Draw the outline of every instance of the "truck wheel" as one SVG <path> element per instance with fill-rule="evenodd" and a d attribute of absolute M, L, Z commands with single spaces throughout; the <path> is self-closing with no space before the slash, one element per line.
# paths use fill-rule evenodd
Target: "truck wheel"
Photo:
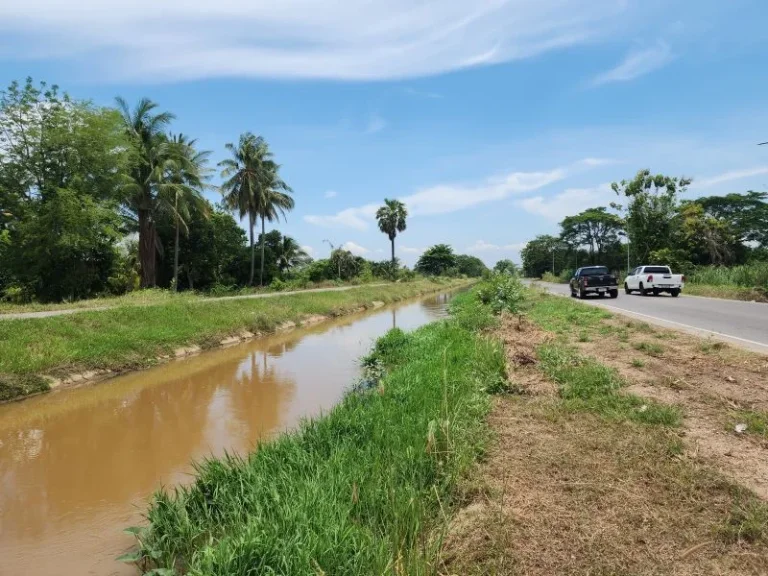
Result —
<path fill-rule="evenodd" d="M 579 289 L 579 292 L 578 297 L 581 299 L 585 299 L 586 297 L 586 293 L 581 289 Z"/>
<path fill-rule="evenodd" d="M 625 294 L 631 294 L 632 292 L 629 288 L 627 283 L 625 283 L 624 286 Z"/>
<path fill-rule="evenodd" d="M 576 292 L 572 289 L 574 288 L 570 288 L 570 296 L 571 298 L 575 298 L 576 296 Z"/>
<path fill-rule="evenodd" d="M 644 284 L 642 282 L 639 284 L 639 288 L 641 295 L 646 296 L 650 295 L 650 291 L 645 289 L 644 286 Z"/>
<path fill-rule="evenodd" d="M 619 293 L 618 289 L 614 290 L 611 290 L 609 294 L 611 299 L 615 299 L 617 298 Z"/>
<path fill-rule="evenodd" d="M 600 292 L 598 293 L 599 297 L 600 298 L 604 298 L 606 294 L 605 292 Z"/>
<path fill-rule="evenodd" d="M 678 289 L 674 289 L 670 291 L 672 297 L 678 297 L 680 294 L 680 290 Z"/>

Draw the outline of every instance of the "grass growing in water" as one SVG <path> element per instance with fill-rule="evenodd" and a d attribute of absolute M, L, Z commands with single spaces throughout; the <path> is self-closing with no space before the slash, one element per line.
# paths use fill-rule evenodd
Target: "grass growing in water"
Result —
<path fill-rule="evenodd" d="M 471 294 L 459 297 L 457 318 L 427 326 L 409 335 L 395 329 L 378 342 L 367 364 L 383 365 L 388 374 L 368 392 L 350 394 L 324 418 L 305 423 L 299 430 L 264 445 L 246 458 L 233 456 L 204 462 L 197 467 L 197 479 L 191 486 L 157 493 L 148 514 L 150 525 L 138 533 L 140 543 L 139 562 L 146 570 L 157 567 L 204 575 L 273 574 L 436 574 L 435 558 L 440 541 L 429 536 L 452 504 L 452 490 L 483 449 L 485 429 L 484 417 L 490 405 L 486 391 L 504 378 L 505 359 L 500 346 L 475 336 L 470 329 L 480 327 L 492 321 L 486 311 L 476 305 Z"/>

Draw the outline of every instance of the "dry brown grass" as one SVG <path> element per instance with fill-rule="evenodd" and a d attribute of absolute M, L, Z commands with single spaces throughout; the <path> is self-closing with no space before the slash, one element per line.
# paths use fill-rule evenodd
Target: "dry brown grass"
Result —
<path fill-rule="evenodd" d="M 452 521 L 444 548 L 445 574 L 522 574 L 533 575 L 580 574 L 600 575 L 629 574 L 637 575 L 768 574 L 768 549 L 764 544 L 729 538 L 722 528 L 730 523 L 733 510 L 749 497 L 693 458 L 681 455 L 678 437 L 660 427 L 610 423 L 594 415 L 561 411 L 555 398 L 508 397 L 498 398 L 490 421 L 498 439 L 480 473 L 487 487 Z"/>

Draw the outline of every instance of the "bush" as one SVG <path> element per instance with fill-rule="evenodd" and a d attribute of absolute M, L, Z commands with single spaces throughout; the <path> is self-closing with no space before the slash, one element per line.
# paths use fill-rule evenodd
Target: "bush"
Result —
<path fill-rule="evenodd" d="M 272 291 L 283 291 L 287 289 L 287 283 L 282 280 L 278 278 L 274 278 L 270 284 L 268 288 Z"/>
<path fill-rule="evenodd" d="M 519 312 L 520 306 L 525 298 L 525 288 L 521 282 L 517 277 L 506 274 L 494 274 L 489 280 L 482 283 L 477 291 L 477 295 L 482 303 L 489 306 L 495 314 L 499 314 L 503 311 L 514 313 Z"/>

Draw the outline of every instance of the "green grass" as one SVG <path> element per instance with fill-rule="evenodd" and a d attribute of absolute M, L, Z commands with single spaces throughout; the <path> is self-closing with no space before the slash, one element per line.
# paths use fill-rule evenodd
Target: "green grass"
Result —
<path fill-rule="evenodd" d="M 650 356 L 657 357 L 661 356 L 664 352 L 664 348 L 660 344 L 651 342 L 644 341 L 642 342 L 636 342 L 632 344 L 632 347 L 637 350 L 645 353 Z"/>
<path fill-rule="evenodd" d="M 459 281 L 451 283 L 426 281 L 380 286 L 365 286 L 342 292 L 327 292 L 278 296 L 273 298 L 215 301 L 187 298 L 172 298 L 159 304 L 144 306 L 126 306 L 104 311 L 83 312 L 74 315 L 22 320 L 0 321 L 0 374 L 18 375 L 67 372 L 95 369 L 125 370 L 150 365 L 159 355 L 170 354 L 179 346 L 198 345 L 205 347 L 217 345 L 224 337 L 245 330 L 254 332 L 271 330 L 284 321 L 298 321 L 309 315 L 339 315 L 370 305 L 372 301 L 391 302 L 425 293 L 461 285 Z"/>
<path fill-rule="evenodd" d="M 675 407 L 663 405 L 634 395 L 621 393 L 624 382 L 616 371 L 590 358 L 580 356 L 576 351 L 566 345 L 549 343 L 540 346 L 537 351 L 542 369 L 558 386 L 566 407 L 573 410 L 588 410 L 612 420 L 627 420 L 650 424 L 656 424 L 668 426 L 679 426 L 681 419 L 680 411 Z"/>
<path fill-rule="evenodd" d="M 686 286 L 684 292 L 689 295 L 724 299 L 761 302 L 768 302 L 768 290 L 759 288 L 751 288 L 725 285 L 719 286 L 701 285 L 691 284 Z"/>
<path fill-rule="evenodd" d="M 196 479 L 190 486 L 156 493 L 148 513 L 149 527 L 134 530 L 141 544 L 137 559 L 143 569 L 172 568 L 181 573 L 230 576 L 264 574 L 438 574 L 437 555 L 456 493 L 457 485 L 483 451 L 487 433 L 485 417 L 490 405 L 487 391 L 505 378 L 505 356 L 499 344 L 474 335 L 469 327 L 487 324 L 491 319 L 465 297 L 457 298 L 471 304 L 462 317 L 431 324 L 409 335 L 395 329 L 380 340 L 365 364 L 385 367 L 385 377 L 364 393 L 350 393 L 327 416 L 303 424 L 299 430 L 260 446 L 258 450 L 243 458 L 234 456 L 205 461 L 196 467 Z M 473 310 L 484 317 L 469 322 Z"/>
<path fill-rule="evenodd" d="M 729 431 L 733 431 L 735 426 L 742 423 L 748 425 L 745 433 L 757 435 L 762 437 L 768 439 L 768 412 L 747 410 L 739 410 L 731 413 L 728 427 Z"/>
<path fill-rule="evenodd" d="M 568 333 L 576 328 L 583 330 L 598 326 L 602 320 L 611 318 L 611 314 L 601 308 L 583 305 L 570 299 L 555 297 L 544 294 L 538 294 L 531 297 L 531 304 L 527 313 L 532 320 L 546 330 L 561 333 Z"/>
<path fill-rule="evenodd" d="M 636 368 L 642 368 L 645 366 L 645 362 L 639 359 L 634 359 L 631 361 L 631 365 Z"/>

